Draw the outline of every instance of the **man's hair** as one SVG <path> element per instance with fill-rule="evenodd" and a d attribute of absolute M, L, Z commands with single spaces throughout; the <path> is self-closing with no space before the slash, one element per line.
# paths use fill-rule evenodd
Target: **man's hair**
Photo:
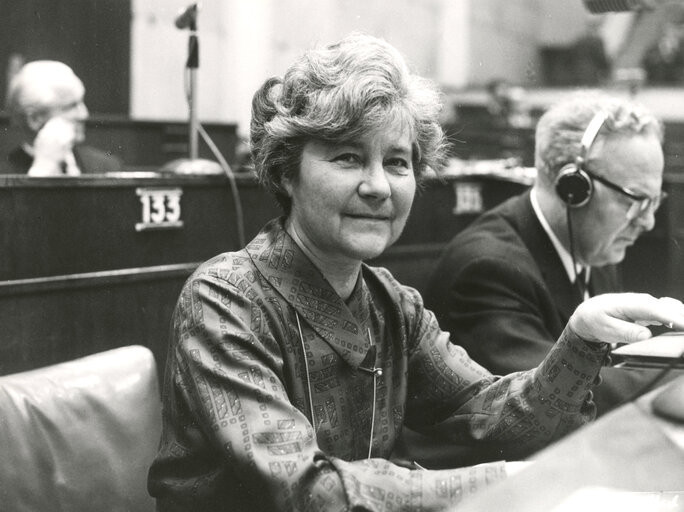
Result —
<path fill-rule="evenodd" d="M 596 138 L 613 134 L 654 135 L 662 142 L 663 138 L 663 123 L 643 106 L 629 100 L 592 91 L 580 91 L 571 95 L 548 109 L 540 118 L 536 127 L 535 146 L 535 165 L 539 173 L 545 173 L 552 181 L 563 166 L 574 161 L 581 152 L 581 139 L 589 123 L 597 112 L 602 111 L 608 115 Z"/>
<path fill-rule="evenodd" d="M 308 51 L 291 66 L 283 76 L 268 79 L 254 95 L 250 130 L 251 148 L 255 169 L 261 183 L 274 194 L 287 214 L 292 204 L 282 187 L 283 178 L 291 179 L 297 174 L 304 145 L 313 140 L 340 142 L 353 141 L 398 120 L 410 129 L 415 141 L 413 163 L 417 179 L 429 168 L 439 172 L 444 166 L 447 158 L 444 135 L 438 117 L 442 104 L 440 92 L 433 83 L 410 72 L 404 59 L 396 49 L 382 39 L 360 34 L 353 34 L 337 43 Z"/>
<path fill-rule="evenodd" d="M 39 60 L 26 63 L 11 80 L 8 89 L 6 105 L 7 110 L 13 122 L 20 126 L 24 125 L 29 114 L 48 112 L 58 99 L 60 91 L 66 88 L 71 89 L 75 87 L 83 88 L 83 84 L 68 65 L 58 61 L 44 60 Z"/>

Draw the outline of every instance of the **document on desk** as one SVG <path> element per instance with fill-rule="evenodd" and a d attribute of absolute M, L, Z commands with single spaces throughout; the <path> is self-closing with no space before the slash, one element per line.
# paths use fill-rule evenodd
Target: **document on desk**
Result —
<path fill-rule="evenodd" d="M 684 369 L 684 332 L 668 332 L 642 341 L 628 344 L 612 350 L 611 355 L 614 367 L 637 368 L 659 368 L 670 366 Z"/>
<path fill-rule="evenodd" d="M 611 510 L 618 510 L 622 512 L 668 512 L 679 511 L 684 497 L 684 491 L 680 492 L 634 492 L 617 489 L 595 486 L 597 487 L 583 487 L 574 492 L 559 505 L 551 510 L 554 512 L 576 512 L 580 510 L 584 512 L 603 512 Z"/>

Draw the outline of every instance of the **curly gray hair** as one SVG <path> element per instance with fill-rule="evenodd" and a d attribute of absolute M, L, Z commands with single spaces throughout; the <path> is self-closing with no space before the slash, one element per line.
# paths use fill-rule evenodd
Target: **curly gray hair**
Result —
<path fill-rule="evenodd" d="M 353 140 L 396 121 L 404 122 L 412 131 L 414 142 L 414 169 L 418 180 L 429 167 L 437 172 L 445 166 L 447 155 L 445 140 L 439 119 L 442 102 L 441 94 L 433 83 L 410 72 L 404 59 L 396 49 L 382 39 L 360 34 L 352 34 L 337 43 L 308 51 L 291 66 L 282 78 L 277 77 L 269 78 L 253 96 L 250 132 L 251 151 L 256 172 L 261 183 L 274 194 L 286 213 L 290 212 L 291 202 L 281 186 L 283 178 L 292 178 L 297 174 L 304 145 L 311 140 L 337 141 L 341 142 Z"/>

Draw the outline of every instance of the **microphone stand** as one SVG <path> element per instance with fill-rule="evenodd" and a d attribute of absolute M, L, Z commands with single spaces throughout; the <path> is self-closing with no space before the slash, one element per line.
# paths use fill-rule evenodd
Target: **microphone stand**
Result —
<path fill-rule="evenodd" d="M 192 17 L 189 25 L 190 33 L 188 43 L 188 56 L 186 64 L 189 74 L 189 96 L 188 100 L 189 108 L 189 156 L 190 160 L 196 160 L 198 157 L 198 133 L 197 100 L 197 70 L 199 66 L 199 43 L 197 35 L 197 27 L 196 18 Z"/>
<path fill-rule="evenodd" d="M 162 172 L 169 172 L 181 174 L 199 174 L 212 175 L 225 174 L 229 181 L 235 205 L 238 241 L 241 248 L 245 245 L 243 212 L 237 184 L 229 165 L 207 133 L 198 121 L 197 112 L 197 70 L 199 66 L 199 45 L 197 33 L 197 18 L 198 4 L 194 3 L 181 12 L 175 21 L 176 28 L 183 29 L 188 28 L 190 32 L 188 43 L 188 55 L 186 66 L 189 77 L 186 94 L 189 108 L 189 159 L 180 158 L 169 162 L 162 167 Z M 198 158 L 198 138 L 200 134 L 216 158 L 219 162 Z"/>
<path fill-rule="evenodd" d="M 171 172 L 183 174 L 220 174 L 224 172 L 216 162 L 198 158 L 198 145 L 199 137 L 202 128 L 198 120 L 197 85 L 197 71 L 199 67 L 199 45 L 197 23 L 198 4 L 194 3 L 184 10 L 175 21 L 176 27 L 180 29 L 189 29 L 188 54 L 186 63 L 185 88 L 185 93 L 189 111 L 188 146 L 188 158 L 180 158 L 167 163 L 162 168 L 162 172 Z"/>

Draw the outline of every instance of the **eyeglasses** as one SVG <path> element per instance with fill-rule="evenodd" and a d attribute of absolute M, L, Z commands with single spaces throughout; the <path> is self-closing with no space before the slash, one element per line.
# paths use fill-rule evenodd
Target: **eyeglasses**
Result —
<path fill-rule="evenodd" d="M 667 193 L 662 190 L 658 196 L 653 197 L 637 194 L 632 191 L 590 171 L 586 167 L 582 169 L 589 177 L 618 192 L 631 199 L 632 203 L 626 214 L 627 220 L 632 220 L 643 215 L 648 211 L 656 212 L 667 197 Z"/>

